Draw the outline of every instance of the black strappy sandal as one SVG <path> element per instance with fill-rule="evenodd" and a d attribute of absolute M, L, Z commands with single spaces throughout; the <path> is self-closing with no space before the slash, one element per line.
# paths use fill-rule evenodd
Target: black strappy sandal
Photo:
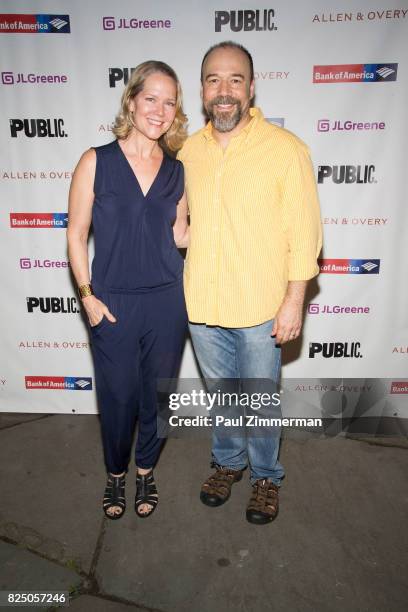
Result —
<path fill-rule="evenodd" d="M 108 478 L 103 501 L 103 507 L 105 515 L 112 520 L 117 520 L 123 516 L 126 508 L 125 493 L 125 473 L 121 476 L 113 476 L 112 474 L 108 474 Z M 108 512 L 109 509 L 116 506 L 123 510 L 118 514 L 112 514 Z"/>
<path fill-rule="evenodd" d="M 157 490 L 153 475 L 153 470 L 144 475 L 138 474 L 137 473 L 136 480 L 135 513 L 141 518 L 146 518 L 153 513 L 158 503 Z M 144 504 L 148 504 L 152 507 L 150 510 L 144 513 L 139 511 L 140 506 Z"/>

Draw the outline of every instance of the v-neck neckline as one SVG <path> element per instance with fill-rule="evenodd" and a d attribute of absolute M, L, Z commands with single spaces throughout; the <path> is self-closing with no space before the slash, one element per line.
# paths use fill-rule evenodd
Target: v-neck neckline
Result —
<path fill-rule="evenodd" d="M 117 138 L 116 143 L 120 153 L 124 160 L 128 168 L 133 176 L 136 183 L 143 198 L 146 199 L 149 195 L 159 176 L 164 165 L 166 155 L 163 150 L 163 155 L 161 163 L 157 172 L 155 176 L 146 193 L 144 193 L 138 179 L 136 174 L 131 165 L 129 161 L 121 147 Z"/>

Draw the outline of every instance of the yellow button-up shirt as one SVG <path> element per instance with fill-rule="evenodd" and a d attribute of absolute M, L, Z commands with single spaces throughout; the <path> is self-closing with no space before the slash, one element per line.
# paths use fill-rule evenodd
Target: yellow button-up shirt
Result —
<path fill-rule="evenodd" d="M 308 149 L 304 143 L 293 134 L 266 121 L 258 108 L 251 108 L 251 121 L 229 143 L 225 152 L 213 137 L 211 123 L 188 138 L 178 156 L 185 168 L 186 190 L 190 215 L 190 245 L 187 253 L 184 278 L 187 308 L 190 321 L 231 328 L 255 326 L 274 317 L 286 293 L 288 280 L 308 280 L 318 274 L 317 258 L 320 252 L 322 239 L 320 213 L 315 180 Z"/>

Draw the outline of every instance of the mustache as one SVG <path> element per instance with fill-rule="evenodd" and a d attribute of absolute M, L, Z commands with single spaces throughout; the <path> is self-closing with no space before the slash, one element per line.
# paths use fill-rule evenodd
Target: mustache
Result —
<path fill-rule="evenodd" d="M 210 104 L 211 108 L 216 105 L 226 105 L 233 104 L 238 105 L 240 101 L 231 96 L 218 96 L 212 100 Z"/>

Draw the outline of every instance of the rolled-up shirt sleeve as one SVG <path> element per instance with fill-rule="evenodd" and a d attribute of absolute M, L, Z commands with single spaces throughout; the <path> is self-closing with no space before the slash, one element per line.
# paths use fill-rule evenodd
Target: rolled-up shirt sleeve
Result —
<path fill-rule="evenodd" d="M 288 250 L 288 280 L 291 281 L 311 279 L 319 273 L 319 267 L 317 261 L 322 245 L 322 228 L 319 202 L 313 168 L 308 148 L 304 145 L 297 145 L 294 149 L 292 160 L 289 164 L 281 186 L 282 192 L 282 210 L 283 228 L 287 238 Z"/>

